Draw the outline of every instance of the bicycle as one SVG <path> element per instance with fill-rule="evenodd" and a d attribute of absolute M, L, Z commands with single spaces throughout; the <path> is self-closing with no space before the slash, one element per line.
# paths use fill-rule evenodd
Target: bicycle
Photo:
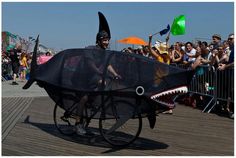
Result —
<path fill-rule="evenodd" d="M 84 126 L 88 127 L 92 119 L 94 119 L 95 115 L 99 115 L 99 130 L 101 135 L 105 140 L 107 142 L 113 146 L 118 147 L 124 147 L 130 144 L 136 140 L 141 133 L 142 125 L 142 118 L 140 113 L 137 109 L 133 104 L 126 100 L 122 99 L 115 100 L 114 97 L 115 97 L 114 93 L 110 93 L 106 94 L 105 93 L 101 95 L 101 100 L 100 104 L 96 105 L 93 101 L 87 101 L 84 112 L 85 123 Z M 71 100 L 71 106 L 65 110 L 61 105 L 56 103 L 54 109 L 54 122 L 59 132 L 65 135 L 73 135 L 75 132 L 74 128 L 76 115 L 75 112 L 81 95 L 70 95 L 73 93 L 69 92 L 62 96 Z M 110 84 L 113 85 L 113 83 L 118 81 L 115 79 L 110 79 Z"/>

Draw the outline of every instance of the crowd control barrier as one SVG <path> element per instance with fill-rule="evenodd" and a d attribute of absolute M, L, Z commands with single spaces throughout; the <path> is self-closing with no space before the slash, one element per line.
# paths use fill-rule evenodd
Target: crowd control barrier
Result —
<path fill-rule="evenodd" d="M 210 112 L 216 105 L 218 101 L 225 101 L 225 102 L 229 101 L 234 104 L 234 68 L 229 68 L 222 71 L 216 69 L 212 66 L 213 67 L 206 65 L 202 65 L 197 67 L 195 71 L 196 71 L 191 83 L 188 88 L 190 93 L 193 93 L 204 96 L 207 96 L 211 98 L 209 102 L 205 106 L 202 112 L 206 112 L 210 113 Z M 186 68 L 186 66 L 182 65 L 177 65 L 177 66 L 182 68 Z"/>

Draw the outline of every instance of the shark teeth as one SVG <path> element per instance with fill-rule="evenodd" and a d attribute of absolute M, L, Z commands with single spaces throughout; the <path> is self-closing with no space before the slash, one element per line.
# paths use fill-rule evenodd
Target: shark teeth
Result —
<path fill-rule="evenodd" d="M 151 99 L 155 99 L 159 97 L 171 94 L 180 93 L 187 93 L 188 92 L 188 88 L 185 86 L 181 86 L 183 87 L 180 87 L 173 89 L 162 92 L 151 96 Z"/>

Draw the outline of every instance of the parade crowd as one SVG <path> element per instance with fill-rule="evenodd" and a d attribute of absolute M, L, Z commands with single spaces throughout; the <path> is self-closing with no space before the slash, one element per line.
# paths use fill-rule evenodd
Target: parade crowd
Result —
<path fill-rule="evenodd" d="M 215 33 L 212 37 L 212 41 L 209 43 L 205 41 L 198 41 L 197 43 L 187 42 L 186 43 L 180 42 L 176 42 L 170 46 L 164 42 L 158 41 L 153 45 L 151 45 L 152 36 L 150 34 L 149 41 L 149 46 L 139 46 L 136 50 L 130 47 L 122 49 L 122 52 L 127 53 L 132 53 L 141 55 L 150 58 L 158 60 L 159 62 L 163 62 L 169 64 L 177 65 L 181 65 L 186 68 L 190 68 L 195 69 L 197 66 L 202 65 L 214 66 L 217 70 L 223 70 L 227 68 L 227 67 L 231 67 L 234 60 L 234 34 L 230 34 L 227 40 L 222 41 L 221 36 Z"/>

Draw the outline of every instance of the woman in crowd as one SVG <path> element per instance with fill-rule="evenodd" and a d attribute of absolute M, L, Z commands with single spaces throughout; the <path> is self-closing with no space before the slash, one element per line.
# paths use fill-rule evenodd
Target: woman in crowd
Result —
<path fill-rule="evenodd" d="M 217 48 L 214 48 L 212 54 L 212 65 L 213 65 L 217 68 L 219 64 L 223 64 L 227 62 L 229 57 L 228 57 L 227 53 L 223 50 L 223 46 L 222 45 Z"/>
<path fill-rule="evenodd" d="M 171 52 L 171 63 L 180 64 L 183 62 L 183 55 L 184 53 L 182 49 L 181 51 L 181 48 L 179 42 L 177 42 L 174 44 L 174 48 Z"/>
<path fill-rule="evenodd" d="M 20 77 L 22 82 L 24 82 L 26 79 L 26 71 L 28 68 L 27 58 L 27 54 L 24 52 L 22 52 L 20 58 Z"/>
<path fill-rule="evenodd" d="M 155 44 L 153 48 L 151 44 L 152 42 L 152 35 L 149 36 L 149 41 L 148 45 L 149 51 L 155 60 L 156 60 L 162 63 L 170 64 L 170 58 L 169 54 L 167 50 L 167 45 L 162 43 L 160 43 L 160 45 Z M 161 78 L 166 75 L 167 75 L 168 71 L 167 73 L 166 70 L 159 68 L 158 69 L 157 67 L 155 76 L 154 80 L 155 84 L 159 85 L 161 82 Z M 168 114 L 173 114 L 173 112 L 171 108 L 170 110 L 169 110 L 163 113 Z"/>

